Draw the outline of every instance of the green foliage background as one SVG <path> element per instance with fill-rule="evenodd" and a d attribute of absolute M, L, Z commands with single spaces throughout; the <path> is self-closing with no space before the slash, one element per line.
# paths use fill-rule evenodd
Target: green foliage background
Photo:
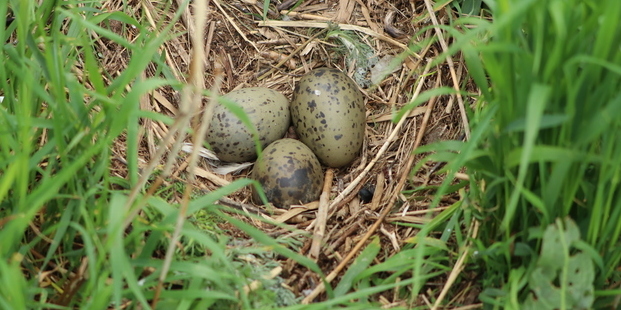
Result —
<path fill-rule="evenodd" d="M 504 309 L 522 309 L 522 301 L 533 293 L 541 299 L 543 295 L 531 282 L 537 271 L 538 259 L 553 250 L 542 246 L 543 231 L 561 219 L 570 218 L 574 221 L 558 223 L 559 228 L 577 223 L 579 237 L 566 245 L 564 259 L 556 262 L 565 269 L 570 263 L 570 254 L 580 249 L 595 266 L 594 295 L 601 298 L 585 307 L 599 307 L 610 301 L 605 297 L 621 293 L 612 286 L 619 278 L 621 218 L 621 206 L 619 180 L 621 170 L 621 86 L 621 34 L 618 30 L 618 21 L 621 16 L 621 4 L 617 1 L 520 1 L 484 1 L 493 17 L 492 22 L 467 17 L 457 22 L 477 24 L 473 30 L 455 35 L 457 42 L 453 47 L 462 51 L 471 76 L 482 92 L 472 111 L 472 140 L 463 144 L 444 144 L 450 152 L 440 156 L 453 156 L 455 163 L 466 165 L 474 180 L 471 185 L 470 196 L 479 206 L 477 216 L 482 223 L 476 256 L 482 264 L 484 272 L 483 285 L 487 288 L 479 297 L 491 306 Z M 571 303 L 567 269 L 563 278 L 555 280 L 556 286 L 561 286 L 564 296 L 553 303 L 536 309 L 583 309 Z"/>
<path fill-rule="evenodd" d="M 621 253 L 621 188 L 621 48 L 621 3 L 617 0 L 494 0 L 485 1 L 454 1 L 447 8 L 473 14 L 490 14 L 491 22 L 477 17 L 463 17 L 444 29 L 454 38 L 450 53 L 462 52 L 470 75 L 482 92 L 469 111 L 473 131 L 468 142 L 447 141 L 418 149 L 419 153 L 434 151 L 426 159 L 446 162 L 447 182 L 437 189 L 436 203 L 443 194 L 459 192 L 462 199 L 425 225 L 413 226 L 421 231 L 403 250 L 382 263 L 371 264 L 381 250 L 378 240 L 372 240 L 333 288 L 327 287 L 328 301 L 304 306 L 280 286 L 282 279 L 262 277 L 275 266 L 274 255 L 289 257 L 323 277 L 317 264 L 296 253 L 299 243 L 294 239 L 275 239 L 223 212 L 216 200 L 253 182 L 242 179 L 211 193 L 194 197 L 187 213 L 192 219 L 183 225 L 181 247 L 166 274 L 159 307 L 186 309 L 324 309 L 328 308 L 369 309 L 381 307 L 371 294 L 394 291 L 410 305 L 414 305 L 430 280 L 450 272 L 456 255 L 467 254 L 468 270 L 478 274 L 483 291 L 479 297 L 489 309 L 581 309 L 610 307 L 621 292 L 618 288 Z M 161 196 L 146 197 L 139 187 L 137 203 L 130 199 L 130 189 L 138 184 L 138 135 L 140 118 L 163 118 L 139 110 L 139 97 L 161 86 L 181 87 L 164 64 L 158 49 L 172 35 L 165 26 L 157 34 L 124 12 L 104 13 L 96 2 L 79 2 L 79 7 L 47 0 L 40 2 L 11 0 L 0 3 L 0 25 L 4 25 L 10 9 L 16 19 L 9 27 L 1 27 L 0 86 L 3 98 L 0 110 L 0 309 L 106 309 L 124 306 L 149 308 L 163 263 L 161 258 L 179 215 L 178 207 Z M 95 36 L 114 41 L 130 50 L 129 66 L 115 78 L 102 71 L 94 46 Z M 112 144 L 123 134 L 126 138 L 129 180 L 110 176 Z M 234 246 L 236 241 L 194 219 L 229 221 L 254 239 L 253 246 Z M 137 27 L 139 35 L 131 42 L 101 26 L 112 20 Z M 425 99 L 452 92 L 443 88 L 424 93 L 396 115 L 402 115 Z M 465 166 L 471 183 L 451 184 L 450 175 Z M 475 219 L 482 225 L 477 239 L 469 240 L 466 233 Z M 139 78 L 149 64 L 155 65 L 158 78 Z M 263 288 L 250 294 L 243 289 L 256 280 Z M 137 220 L 132 214 L 136 208 L 143 208 L 147 216 Z M 46 274 L 53 270 L 55 281 L 47 281 Z"/>

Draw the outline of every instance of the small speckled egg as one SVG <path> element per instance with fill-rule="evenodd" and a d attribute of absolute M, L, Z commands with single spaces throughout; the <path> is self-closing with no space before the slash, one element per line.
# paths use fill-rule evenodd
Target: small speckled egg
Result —
<path fill-rule="evenodd" d="M 317 158 L 307 146 L 298 140 L 286 138 L 274 142 L 267 146 L 257 160 L 252 171 L 252 178 L 261 184 L 269 202 L 280 208 L 286 208 L 292 205 L 304 204 L 313 201 L 318 200 L 321 193 L 324 176 L 321 166 Z M 253 187 L 253 198 L 255 202 L 260 203 L 258 192 Z"/>
<path fill-rule="evenodd" d="M 262 148 L 274 141 L 283 137 L 290 125 L 290 117 L 289 102 L 285 96 L 274 90 L 262 87 L 241 88 L 228 93 L 224 97 L 236 103 L 241 107 L 257 130 Z M 240 162 L 253 160 L 257 157 L 255 143 L 251 131 L 243 124 L 241 120 L 222 104 L 218 103 L 214 108 L 212 118 L 205 139 L 220 160 L 227 162 Z"/>
<path fill-rule="evenodd" d="M 363 97 L 356 85 L 348 76 L 336 69 L 326 68 L 321 68 L 311 71 L 301 78 L 294 91 L 292 103 L 290 108 L 293 126 L 300 140 L 310 147 L 323 165 L 331 167 L 340 167 L 348 165 L 358 156 L 364 140 L 366 119 Z"/>

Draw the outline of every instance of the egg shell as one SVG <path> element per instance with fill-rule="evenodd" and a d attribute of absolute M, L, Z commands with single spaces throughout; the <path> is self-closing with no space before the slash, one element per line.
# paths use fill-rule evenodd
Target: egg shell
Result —
<path fill-rule="evenodd" d="M 330 167 L 340 167 L 348 165 L 358 156 L 364 140 L 366 121 L 364 101 L 362 94 L 353 80 L 339 70 L 330 68 L 320 68 L 309 72 L 301 78 L 294 91 L 291 106 L 292 123 L 299 138 L 302 142 L 309 146 L 323 164 Z"/>
<path fill-rule="evenodd" d="M 236 103 L 241 107 L 257 130 L 262 148 L 274 141 L 283 137 L 290 125 L 290 117 L 289 102 L 285 96 L 274 90 L 263 87 L 254 87 L 235 90 L 223 96 Z M 205 139 L 220 160 L 227 162 L 240 162 L 253 160 L 257 157 L 255 143 L 250 129 L 243 124 L 241 120 L 222 104 L 218 102 L 214 108 L 209 128 Z"/>
<path fill-rule="evenodd" d="M 251 176 L 255 180 L 261 184 L 269 202 L 280 208 L 287 208 L 291 205 L 304 204 L 313 201 L 318 200 L 322 189 L 324 174 L 318 159 L 308 147 L 298 140 L 286 138 L 275 141 L 265 148 L 255 163 Z M 261 202 L 258 192 L 253 187 L 253 198 L 256 203 Z"/>

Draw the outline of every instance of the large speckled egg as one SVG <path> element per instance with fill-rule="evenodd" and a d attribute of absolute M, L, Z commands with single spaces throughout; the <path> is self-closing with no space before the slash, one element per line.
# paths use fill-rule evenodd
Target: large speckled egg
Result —
<path fill-rule="evenodd" d="M 309 146 L 323 164 L 330 167 L 341 167 L 349 164 L 358 156 L 364 140 L 366 119 L 363 97 L 356 84 L 348 76 L 336 69 L 326 68 L 320 68 L 309 72 L 301 78 L 294 91 L 291 107 L 292 122 L 296 132 L 302 142 Z"/>
<path fill-rule="evenodd" d="M 269 202 L 280 208 L 286 208 L 292 205 L 304 204 L 313 201 L 318 200 L 321 193 L 324 176 L 321 166 L 317 158 L 305 144 L 297 140 L 286 138 L 274 142 L 265 148 L 255 163 L 252 173 L 252 178 L 261 184 Z M 253 198 L 255 202 L 260 203 L 260 199 L 256 189 L 253 189 Z"/>
<path fill-rule="evenodd" d="M 241 107 L 258 132 L 258 138 L 263 148 L 274 141 L 283 137 L 290 125 L 290 119 L 289 102 L 285 96 L 274 90 L 262 87 L 254 87 L 235 90 L 223 96 Z M 205 139 L 220 160 L 228 162 L 240 162 L 253 160 L 257 157 L 255 143 L 251 130 L 223 104 L 219 102 L 214 108 L 212 118 Z"/>

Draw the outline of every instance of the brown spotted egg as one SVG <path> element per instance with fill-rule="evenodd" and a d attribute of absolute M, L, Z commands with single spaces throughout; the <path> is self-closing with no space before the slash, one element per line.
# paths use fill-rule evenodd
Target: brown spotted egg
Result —
<path fill-rule="evenodd" d="M 323 164 L 330 167 L 341 167 L 349 164 L 358 156 L 363 143 L 365 132 L 365 108 L 362 94 L 353 80 L 339 70 L 330 68 L 320 68 L 309 72 L 301 78 L 293 93 L 293 99 L 290 107 L 293 126 L 300 140 L 309 146 Z"/>
<path fill-rule="evenodd" d="M 313 201 L 318 200 L 321 193 L 324 176 L 321 166 L 317 158 L 309 148 L 303 143 L 294 139 L 285 138 L 276 141 L 267 146 L 256 161 L 252 173 L 252 178 L 261 184 L 269 202 L 280 208 L 286 208 L 292 205 L 304 204 Z M 255 202 L 260 203 L 258 192 L 253 187 L 253 198 Z"/>
<path fill-rule="evenodd" d="M 263 148 L 274 141 L 283 137 L 290 125 L 290 119 L 289 102 L 285 96 L 274 90 L 262 87 L 254 87 L 235 90 L 223 96 L 237 105 L 242 109 L 258 132 L 258 138 Z M 254 160 L 257 156 L 255 142 L 251 130 L 220 101 L 214 108 L 212 118 L 205 139 L 220 160 L 228 162 L 240 162 Z"/>

